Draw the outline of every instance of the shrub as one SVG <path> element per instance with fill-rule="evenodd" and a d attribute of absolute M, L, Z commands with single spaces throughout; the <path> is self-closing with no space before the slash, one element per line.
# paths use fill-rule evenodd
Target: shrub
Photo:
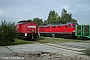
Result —
<path fill-rule="evenodd" d="M 17 33 L 16 35 L 15 24 L 10 22 L 8 23 L 5 22 L 7 21 L 2 21 L 0 27 L 0 45 L 7 45 L 12 44 L 15 40 Z"/>

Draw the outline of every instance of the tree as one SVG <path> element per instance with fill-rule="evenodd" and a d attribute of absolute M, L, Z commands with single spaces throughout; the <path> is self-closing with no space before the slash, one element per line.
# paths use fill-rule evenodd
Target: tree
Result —
<path fill-rule="evenodd" d="M 15 28 L 15 24 L 10 22 L 8 23 L 5 22 L 7 21 L 3 21 L 2 23 L 1 21 L 0 30 L 0 45 L 5 45 L 12 44 L 15 40 L 16 36 L 17 36 Z"/>
<path fill-rule="evenodd" d="M 72 14 L 67 13 L 67 10 L 63 9 L 61 13 L 61 16 L 62 22 L 76 22 L 78 21 L 72 18 Z"/>
<path fill-rule="evenodd" d="M 57 14 L 53 9 L 53 11 L 51 10 L 48 17 L 47 22 L 49 23 L 53 23 L 60 22 L 61 19 L 59 15 L 58 16 L 58 12 Z"/>
<path fill-rule="evenodd" d="M 73 22 L 77 23 L 77 20 L 76 20 L 72 18 L 72 14 L 67 13 L 67 10 L 63 9 L 62 8 L 61 17 L 58 15 L 58 13 L 53 10 L 50 11 L 48 17 L 48 19 L 44 21 L 44 25 L 46 23 L 54 23 L 67 22 Z"/>
<path fill-rule="evenodd" d="M 33 21 L 34 22 L 38 24 L 38 26 L 42 25 L 43 23 L 42 19 L 36 18 L 34 18 Z"/>
<path fill-rule="evenodd" d="M 30 18 L 28 21 L 32 22 L 32 20 Z"/>
<path fill-rule="evenodd" d="M 60 16 L 59 16 L 57 12 L 55 15 L 55 21 L 56 19 L 55 23 L 63 22 L 62 21 L 62 20 Z"/>
<path fill-rule="evenodd" d="M 47 20 L 44 20 L 43 24 L 47 24 L 48 23 Z"/>
<path fill-rule="evenodd" d="M 55 21 L 54 14 L 55 16 L 55 11 L 53 10 L 54 11 L 50 11 L 47 21 L 49 23 L 53 23 Z"/>

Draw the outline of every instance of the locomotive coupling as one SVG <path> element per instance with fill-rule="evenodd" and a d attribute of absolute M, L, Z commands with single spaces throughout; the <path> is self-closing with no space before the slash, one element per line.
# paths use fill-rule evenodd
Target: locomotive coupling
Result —
<path fill-rule="evenodd" d="M 34 30 L 32 30 L 32 39 L 34 39 Z"/>
<path fill-rule="evenodd" d="M 32 35 L 34 32 L 34 30 L 32 30 Z"/>

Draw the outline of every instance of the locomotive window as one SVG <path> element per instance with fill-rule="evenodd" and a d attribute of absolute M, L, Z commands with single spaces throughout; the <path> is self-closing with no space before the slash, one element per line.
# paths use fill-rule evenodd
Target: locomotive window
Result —
<path fill-rule="evenodd" d="M 44 28 L 48 28 L 50 27 L 46 27 Z"/>
<path fill-rule="evenodd" d="M 45 27 L 40 27 L 41 29 Z"/>
<path fill-rule="evenodd" d="M 68 28 L 71 28 L 70 24 L 69 26 L 68 24 Z"/>
<path fill-rule="evenodd" d="M 56 28 L 56 26 L 52 26 L 52 28 Z"/>
<path fill-rule="evenodd" d="M 68 27 L 66 26 L 65 26 L 66 28 Z"/>
<path fill-rule="evenodd" d="M 46 27 L 49 28 L 51 27 Z"/>
<path fill-rule="evenodd" d="M 75 25 L 73 25 L 73 28 L 75 28 Z"/>
<path fill-rule="evenodd" d="M 60 26 L 57 27 L 60 28 Z"/>
<path fill-rule="evenodd" d="M 26 22 L 24 21 L 21 21 L 17 23 L 21 24 L 24 24 Z"/>

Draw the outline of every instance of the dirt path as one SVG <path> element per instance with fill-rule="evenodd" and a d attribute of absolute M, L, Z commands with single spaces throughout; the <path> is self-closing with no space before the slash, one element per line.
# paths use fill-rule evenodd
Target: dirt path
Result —
<path fill-rule="evenodd" d="M 18 60 L 18 59 L 15 59 L 15 57 L 21 57 L 22 59 L 19 59 L 19 60 L 90 60 L 90 57 L 89 56 L 85 56 L 85 55 L 80 55 L 83 54 L 83 53 L 80 52 L 74 51 L 73 50 L 67 50 L 67 49 L 64 49 L 65 47 L 62 46 L 62 48 L 58 48 L 60 45 L 58 45 L 56 46 L 56 45 L 54 45 L 52 46 L 52 44 L 39 44 L 39 43 L 36 43 L 36 44 L 24 44 L 24 45 L 6 46 L 12 50 L 14 52 L 12 52 L 10 50 L 5 47 L 2 47 L 0 46 L 0 60 L 4 60 L 4 59 L 2 59 L 2 57 L 8 57 L 9 59 L 6 59 L 6 60 L 10 60 L 10 57 L 14 57 L 14 59 L 11 58 L 11 60 Z M 57 47 L 57 46 L 59 46 Z M 15 52 L 15 53 L 14 53 Z M 22 57 L 23 57 L 23 58 Z"/>

